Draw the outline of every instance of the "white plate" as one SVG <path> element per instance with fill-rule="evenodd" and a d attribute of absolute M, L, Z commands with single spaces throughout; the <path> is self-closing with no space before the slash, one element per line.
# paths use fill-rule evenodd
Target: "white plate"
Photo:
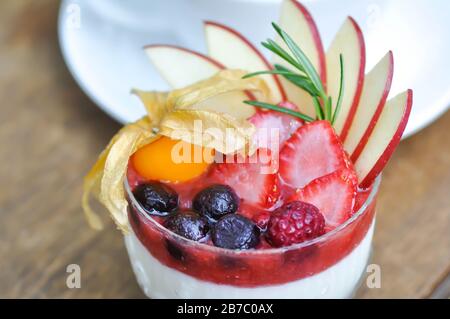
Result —
<path fill-rule="evenodd" d="M 215 20 L 229 25 L 239 30 L 256 44 L 273 35 L 269 22 L 277 20 L 280 0 L 172 0 L 158 1 L 136 0 L 104 0 L 100 1 L 82 0 L 64 0 L 61 5 L 59 21 L 59 38 L 63 54 L 69 69 L 80 86 L 95 103 L 115 119 L 123 123 L 134 121 L 144 114 L 144 110 L 136 98 L 130 95 L 130 89 L 134 87 L 143 89 L 162 90 L 169 89 L 156 72 L 141 49 L 144 45 L 153 43 L 176 44 L 204 52 L 205 47 L 202 30 L 202 20 Z M 450 0 L 339 0 L 311 0 L 303 2 L 315 17 L 326 48 L 347 15 L 353 16 L 362 27 L 366 40 L 368 69 L 390 49 L 394 51 L 395 73 L 391 96 L 408 88 L 414 89 L 414 107 L 405 134 L 409 136 L 432 122 L 447 110 L 450 104 L 450 60 L 447 55 L 450 50 Z"/>

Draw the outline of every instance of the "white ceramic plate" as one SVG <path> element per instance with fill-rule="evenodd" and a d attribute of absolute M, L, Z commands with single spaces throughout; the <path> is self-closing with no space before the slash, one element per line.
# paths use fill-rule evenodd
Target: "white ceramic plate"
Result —
<path fill-rule="evenodd" d="M 137 98 L 130 95 L 130 89 L 134 87 L 143 89 L 162 90 L 169 89 L 156 72 L 141 49 L 144 45 L 153 43 L 174 44 L 205 52 L 201 21 L 208 19 L 222 22 L 239 30 L 256 44 L 273 35 L 269 22 L 277 20 L 280 0 L 172 0 L 158 1 L 136 0 L 103 0 L 99 1 L 83 0 L 64 0 L 61 5 L 59 21 L 59 38 L 63 54 L 69 69 L 80 86 L 95 103 L 115 119 L 123 123 L 134 121 L 145 113 Z M 450 60 L 447 55 L 450 50 L 450 1 L 444 0 L 311 0 L 303 2 L 315 17 L 326 48 L 347 15 L 353 16 L 363 29 L 367 48 L 367 69 L 371 68 L 389 49 L 394 50 L 395 72 L 391 96 L 408 88 L 414 89 L 414 107 L 405 134 L 409 136 L 432 122 L 447 110 L 450 104 Z"/>

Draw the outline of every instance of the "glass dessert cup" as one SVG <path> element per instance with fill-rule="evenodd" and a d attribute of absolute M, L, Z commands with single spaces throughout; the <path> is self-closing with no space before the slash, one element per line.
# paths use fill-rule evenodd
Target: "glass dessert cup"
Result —
<path fill-rule="evenodd" d="M 96 199 L 107 208 L 117 227 L 126 235 L 125 241 L 136 276 L 145 293 L 152 298 L 349 298 L 356 289 L 369 257 L 375 221 L 375 204 L 382 171 L 399 143 L 408 121 L 413 99 L 412 89 L 387 100 L 393 76 L 393 55 L 390 51 L 366 74 L 363 36 L 356 22 L 349 16 L 325 53 L 317 28 L 309 12 L 297 0 L 285 0 L 281 7 L 279 24 L 273 23 L 277 38 L 264 42 L 263 46 L 274 53 L 273 67 L 251 43 L 237 31 L 215 22 L 206 22 L 204 27 L 208 48 L 208 55 L 169 45 L 148 45 L 145 50 L 153 64 L 174 90 L 168 92 L 132 90 L 145 107 L 147 115 L 121 129 L 112 139 L 84 179 L 82 205 L 90 227 L 99 230 L 103 228 L 102 220 L 90 204 L 90 199 Z M 185 151 L 196 147 L 232 158 L 242 155 L 249 159 L 264 148 L 277 156 L 276 160 L 236 163 L 214 166 L 206 159 L 185 159 Z M 262 176 L 261 168 L 270 166 L 269 172 Z M 180 141 L 188 148 L 175 147 Z M 174 150 L 183 158 L 173 158 Z M 237 48 L 231 55 L 227 47 Z M 273 137 L 273 129 L 280 131 Z"/>
<path fill-rule="evenodd" d="M 125 183 L 126 196 L 129 204 L 128 215 L 131 229 L 125 240 L 131 263 L 139 284 L 149 298 L 347 298 L 351 297 L 358 286 L 369 259 L 375 223 L 375 215 L 376 199 L 381 179 L 380 175 L 369 190 L 357 193 L 356 202 L 357 211 L 347 221 L 325 234 L 312 240 L 282 248 L 239 250 L 224 249 L 186 239 L 170 231 L 147 214 L 135 199 L 127 181 Z"/>

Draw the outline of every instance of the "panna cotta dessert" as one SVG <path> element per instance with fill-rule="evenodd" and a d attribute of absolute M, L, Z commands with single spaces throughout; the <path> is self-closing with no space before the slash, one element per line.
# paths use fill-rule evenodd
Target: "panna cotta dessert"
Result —
<path fill-rule="evenodd" d="M 375 225 L 376 199 L 383 169 L 400 141 L 412 107 L 412 91 L 408 90 L 388 100 L 393 74 L 393 55 L 389 51 L 370 72 L 365 74 L 365 51 L 363 35 L 356 22 L 350 18 L 345 21 L 328 50 L 324 51 L 316 25 L 305 7 L 295 0 L 286 0 L 282 2 L 280 22 L 273 24 L 276 37 L 261 44 L 274 54 L 272 65 L 239 31 L 215 22 L 204 22 L 208 55 L 177 47 L 164 45 L 149 45 L 144 48 L 151 61 L 174 90 L 167 92 L 132 90 L 146 108 L 147 116 L 126 126 L 115 135 L 85 179 L 83 205 L 89 224 L 96 229 L 102 229 L 102 221 L 90 206 L 90 197 L 94 196 L 106 207 L 119 229 L 123 232 L 132 267 L 145 294 L 151 298 L 345 298 L 352 296 L 364 273 L 369 258 Z"/>
<path fill-rule="evenodd" d="M 133 230 L 130 235 L 125 236 L 125 242 L 130 256 L 130 260 L 139 283 L 146 295 L 152 298 L 275 298 L 343 298 L 351 297 L 365 271 L 371 248 L 371 244 L 374 228 L 375 201 L 380 179 L 378 179 L 372 190 L 359 196 L 363 204 L 348 221 L 325 235 L 309 241 L 282 248 L 272 248 L 268 245 L 260 243 L 253 250 L 226 250 L 203 244 L 195 244 L 167 231 L 162 225 L 146 217 L 146 212 L 138 202 L 133 198 L 131 190 L 126 186 L 131 197 L 130 202 L 131 207 L 130 220 Z"/>

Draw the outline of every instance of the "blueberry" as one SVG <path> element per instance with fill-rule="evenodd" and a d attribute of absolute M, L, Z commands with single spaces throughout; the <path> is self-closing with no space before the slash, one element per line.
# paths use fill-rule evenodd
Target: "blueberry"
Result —
<path fill-rule="evenodd" d="M 178 194 L 170 187 L 159 182 L 149 182 L 137 186 L 133 192 L 133 194 L 136 199 L 147 212 L 152 215 L 164 216 L 171 212 L 175 211 L 178 207 Z"/>
<path fill-rule="evenodd" d="M 193 200 L 192 206 L 194 210 L 207 217 L 216 220 L 227 214 L 232 214 L 236 212 L 238 208 L 239 204 L 239 199 L 238 197 L 232 188 L 226 185 L 221 185 L 217 184 L 208 187 L 204 189 L 197 194 Z"/>
<path fill-rule="evenodd" d="M 186 259 L 186 255 L 182 247 L 181 247 L 177 244 L 174 242 L 169 241 L 171 240 L 166 239 L 166 248 L 170 255 L 176 260 L 180 262 L 184 263 Z"/>
<path fill-rule="evenodd" d="M 255 247 L 260 242 L 260 230 L 252 221 L 240 215 L 235 214 L 231 214 L 223 217 L 215 224 L 212 233 L 212 240 L 215 246 L 231 249 L 249 249 Z"/>
<path fill-rule="evenodd" d="M 198 241 L 205 237 L 209 230 L 209 225 L 207 219 L 194 212 L 190 211 L 185 211 L 181 212 L 178 212 L 168 217 L 164 224 L 165 227 L 179 235 L 191 240 Z"/>

